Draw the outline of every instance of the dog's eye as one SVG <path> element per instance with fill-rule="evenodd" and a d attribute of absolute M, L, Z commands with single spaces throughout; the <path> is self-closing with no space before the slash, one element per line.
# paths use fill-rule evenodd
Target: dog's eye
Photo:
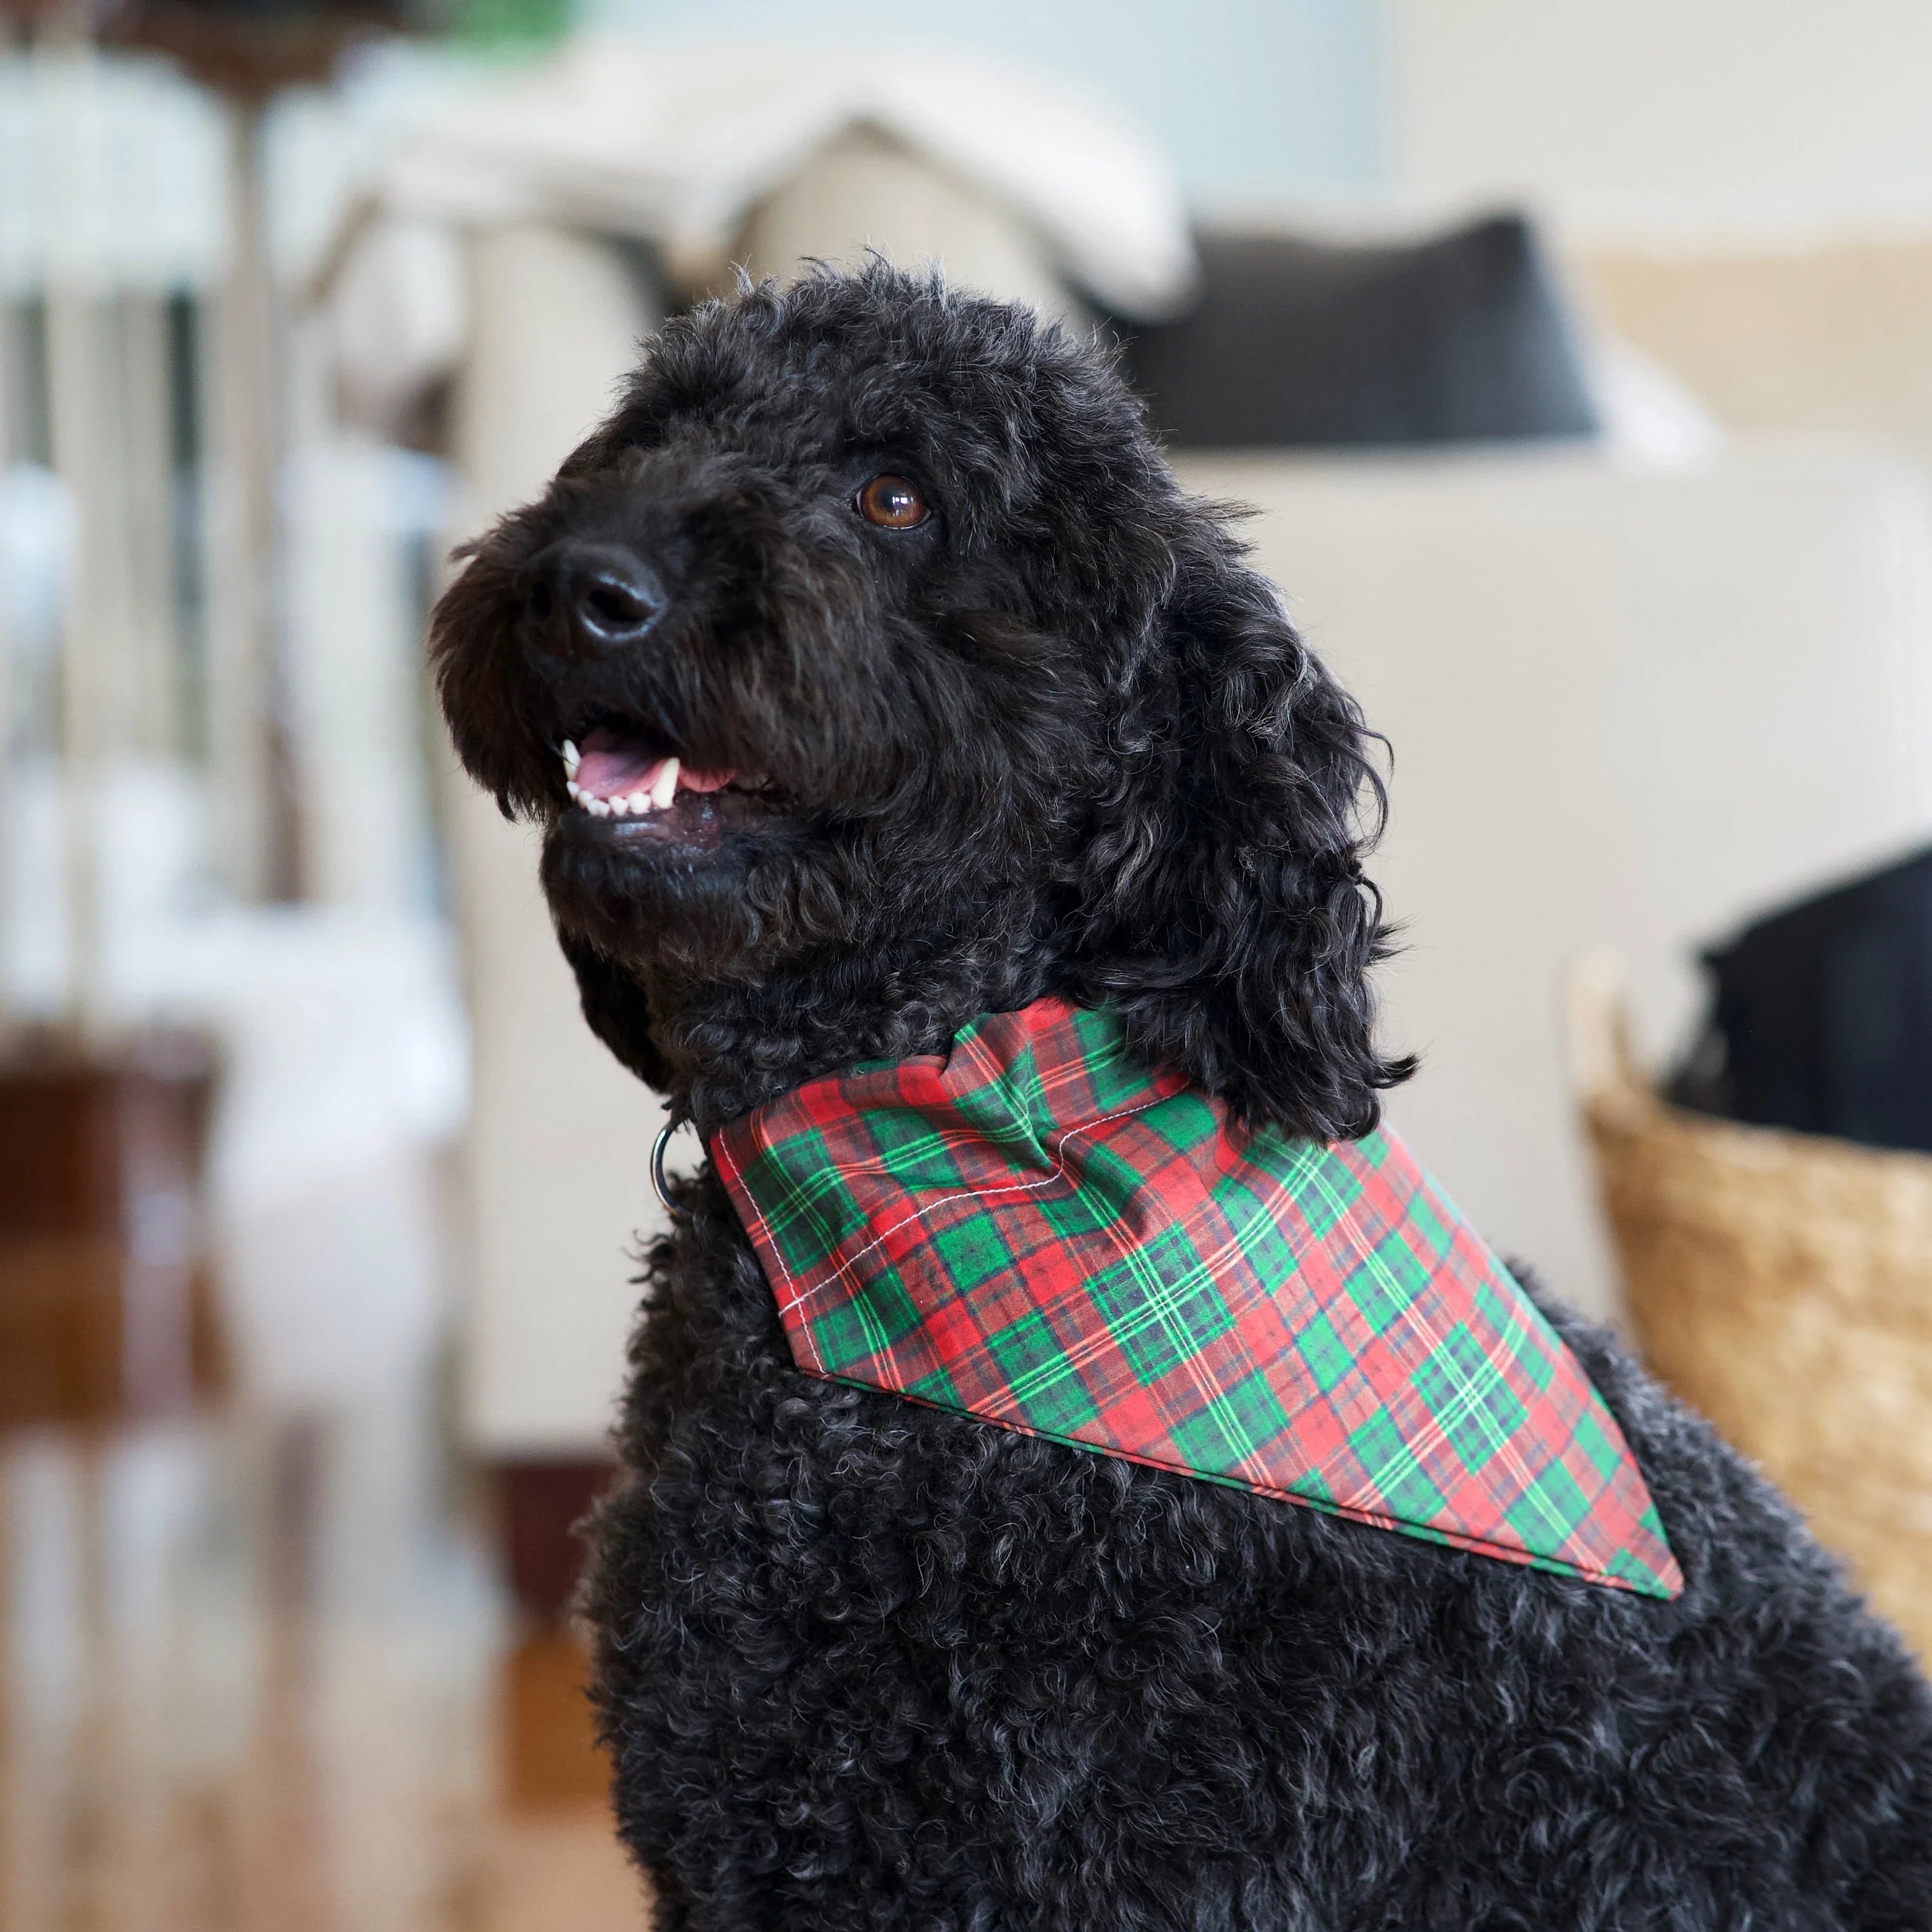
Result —
<path fill-rule="evenodd" d="M 887 473 L 874 477 L 860 490 L 856 500 L 856 508 L 868 521 L 882 528 L 899 530 L 912 528 L 925 522 L 931 514 L 918 489 L 904 476 Z"/>

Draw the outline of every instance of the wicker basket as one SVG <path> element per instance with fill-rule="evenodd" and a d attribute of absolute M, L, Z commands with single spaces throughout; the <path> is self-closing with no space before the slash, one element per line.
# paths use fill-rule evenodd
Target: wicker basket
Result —
<path fill-rule="evenodd" d="M 1804 1510 L 1821 1539 L 1849 1559 L 1876 1606 L 1932 1658 L 1932 1156 L 1873 1150 L 1834 1139 L 1741 1126 L 1681 1110 L 1660 1100 L 1632 1063 L 1614 977 L 1598 962 L 1579 971 L 1571 991 L 1571 1036 L 1578 1085 L 1639 1344 L 1653 1370 L 1768 1472 Z"/>

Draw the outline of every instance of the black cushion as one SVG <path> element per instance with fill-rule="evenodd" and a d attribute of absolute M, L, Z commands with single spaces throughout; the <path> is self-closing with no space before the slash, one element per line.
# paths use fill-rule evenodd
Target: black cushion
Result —
<path fill-rule="evenodd" d="M 1171 447 L 1391 446 L 1590 435 L 1599 428 L 1563 303 L 1528 223 L 1508 214 L 1405 245 L 1341 245 L 1262 233 L 1205 232 L 1198 237 L 1204 279 L 1196 306 L 1175 322 L 1141 330 L 1126 341 L 1126 370 Z"/>
<path fill-rule="evenodd" d="M 1884 1147 L 1932 1150 L 1932 851 L 1927 851 L 1757 922 L 1730 944 L 1702 956 L 1714 985 L 1712 1015 L 1704 1038 L 1672 1087 L 1680 1101 L 1751 1123 L 1828 1134 Z"/>

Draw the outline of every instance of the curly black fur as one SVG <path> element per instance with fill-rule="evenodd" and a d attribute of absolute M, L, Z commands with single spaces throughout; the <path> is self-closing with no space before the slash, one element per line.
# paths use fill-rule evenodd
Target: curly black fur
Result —
<path fill-rule="evenodd" d="M 814 1379 L 794 1370 L 767 1286 L 718 1186 L 707 1173 L 686 1190 L 691 1222 L 653 1248 L 620 1441 L 626 1480 L 600 1513 L 590 1598 L 620 1823 L 674 1929 L 919 1928 L 919 1932 L 1419 1932 L 1419 1928 L 1932 1928 L 1932 1700 L 1894 1634 L 1865 1612 L 1778 1495 L 1595 1331 L 1557 1318 L 1631 1439 L 1689 1582 L 1671 1604 L 1435 1546 Z M 617 410 L 536 503 L 488 536 L 437 613 L 435 666 L 457 746 L 478 781 L 548 826 L 544 878 L 591 1024 L 617 1055 L 707 1131 L 803 1078 L 871 1057 L 935 1050 L 968 1018 L 1054 992 L 1118 1007 L 1147 1058 L 1181 1067 L 1240 1114 L 1322 1138 L 1360 1135 L 1406 1066 L 1376 1053 L 1367 972 L 1379 955 L 1379 905 L 1360 866 L 1379 798 L 1358 710 L 1302 645 L 1215 507 L 1184 498 L 1105 362 L 1024 313 L 878 267 L 707 308 L 665 330 Z M 601 719 L 700 766 L 757 774 L 650 838 L 568 808 L 556 745 Z M 572 546 L 594 542 L 643 561 L 664 609 L 640 644 L 593 649 L 556 586 Z M 882 471 L 911 478 L 934 512 L 914 529 L 878 530 L 856 513 L 855 491 Z"/>

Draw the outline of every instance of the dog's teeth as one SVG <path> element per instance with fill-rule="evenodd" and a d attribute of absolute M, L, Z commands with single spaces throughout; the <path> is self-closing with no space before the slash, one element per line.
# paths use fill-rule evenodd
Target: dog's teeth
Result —
<path fill-rule="evenodd" d="M 651 789 L 650 796 L 652 802 L 659 811 L 668 808 L 674 801 L 682 761 L 676 756 L 665 760 Z"/>
<path fill-rule="evenodd" d="M 586 796 L 573 778 L 567 780 L 566 787 L 567 793 L 574 802 L 581 804 Z"/>
<path fill-rule="evenodd" d="M 629 795 L 626 801 L 628 811 L 634 815 L 642 815 L 653 808 L 654 800 L 650 791 L 640 790 Z"/>
<path fill-rule="evenodd" d="M 613 806 L 611 801 L 592 795 L 584 800 L 585 808 L 595 816 L 606 818 L 613 815 Z"/>
<path fill-rule="evenodd" d="M 574 779 L 580 765 L 580 753 L 574 742 L 566 740 L 561 747 L 561 756 L 568 777 Z"/>
<path fill-rule="evenodd" d="M 632 808 L 632 801 L 628 797 L 622 796 L 613 796 L 607 800 L 610 814 L 614 817 L 622 817 L 628 814 Z"/>

